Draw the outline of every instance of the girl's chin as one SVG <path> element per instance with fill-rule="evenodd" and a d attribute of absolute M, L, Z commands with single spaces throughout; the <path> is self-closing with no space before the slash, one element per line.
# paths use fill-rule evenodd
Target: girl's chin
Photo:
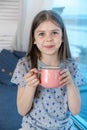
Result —
<path fill-rule="evenodd" d="M 58 52 L 57 53 L 53 52 L 44 52 L 45 55 L 51 55 L 51 56 L 56 54 L 57 56 Z"/>

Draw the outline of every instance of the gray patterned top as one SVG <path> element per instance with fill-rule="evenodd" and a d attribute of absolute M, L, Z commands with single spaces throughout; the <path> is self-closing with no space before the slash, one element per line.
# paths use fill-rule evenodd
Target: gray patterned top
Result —
<path fill-rule="evenodd" d="M 68 106 L 67 93 L 66 86 L 58 88 L 43 88 L 43 87 L 39 85 L 37 89 L 38 95 L 40 97 L 35 97 L 33 101 L 33 106 L 31 110 L 28 114 L 23 117 L 22 124 L 22 128 L 24 128 L 24 130 L 76 130 L 76 129 L 73 124 L 72 120 L 70 118 L 70 112 Z M 12 78 L 11 82 L 12 82 L 18 85 L 25 87 L 26 85 L 26 84 L 23 77 L 24 77 L 25 73 L 27 73 L 30 69 L 31 63 L 27 61 L 25 57 L 21 58 L 23 59 L 20 59 L 17 65 Z M 79 69 L 76 62 L 72 59 L 67 59 L 66 63 L 67 67 L 69 70 L 72 76 L 74 82 L 76 86 L 83 84 L 83 80 L 79 71 Z M 38 61 L 38 69 L 43 66 L 47 66 L 39 60 Z M 64 67 L 64 64 L 62 63 L 59 65 L 62 67 Z"/>

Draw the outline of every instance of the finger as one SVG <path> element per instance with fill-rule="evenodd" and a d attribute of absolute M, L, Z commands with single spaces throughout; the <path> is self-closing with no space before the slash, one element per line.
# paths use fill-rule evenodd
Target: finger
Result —
<path fill-rule="evenodd" d="M 35 68 L 30 71 L 31 72 L 32 72 L 36 74 L 38 73 L 38 70 Z"/>
<path fill-rule="evenodd" d="M 36 86 L 39 84 L 39 80 L 37 79 L 36 79 L 32 80 L 32 81 L 27 83 L 27 85 L 31 87 Z"/>
<path fill-rule="evenodd" d="M 37 79 L 35 79 L 30 82 L 33 84 L 38 83 L 40 81 Z"/>
<path fill-rule="evenodd" d="M 66 78 L 70 75 L 67 73 L 62 73 L 64 74 L 60 75 L 59 79 L 61 80 Z"/>
<path fill-rule="evenodd" d="M 24 78 L 25 80 L 33 75 L 33 72 L 29 72 L 25 74 Z"/>
<path fill-rule="evenodd" d="M 26 83 L 30 82 L 35 79 L 37 79 L 37 76 L 36 75 L 32 75 L 32 76 L 25 78 Z"/>
<path fill-rule="evenodd" d="M 61 80 L 60 83 L 61 84 L 62 84 L 67 82 L 67 78 L 65 78 Z"/>
<path fill-rule="evenodd" d="M 71 81 L 71 80 L 70 76 L 67 76 L 67 77 L 61 80 L 60 83 L 61 86 L 68 85 Z"/>
<path fill-rule="evenodd" d="M 25 79 L 31 77 L 29 76 L 35 75 L 39 72 L 38 71 L 35 67 L 34 69 L 32 69 L 27 73 L 26 74 L 24 77 Z"/>
<path fill-rule="evenodd" d="M 64 70 L 60 71 L 60 74 L 66 73 L 68 70 L 66 69 L 62 69 Z"/>

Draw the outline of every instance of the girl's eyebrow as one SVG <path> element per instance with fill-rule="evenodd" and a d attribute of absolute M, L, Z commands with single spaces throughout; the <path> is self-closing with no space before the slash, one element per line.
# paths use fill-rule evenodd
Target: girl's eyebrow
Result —
<path fill-rule="evenodd" d="M 60 29 L 52 29 L 54 30 L 50 30 L 53 31 L 60 31 Z"/>
<path fill-rule="evenodd" d="M 39 30 L 37 31 L 36 32 L 36 33 L 45 32 L 45 30 Z"/>
<path fill-rule="evenodd" d="M 45 30 L 37 30 L 36 32 L 38 33 L 47 31 Z M 51 29 L 53 30 L 49 30 L 52 31 L 61 31 L 58 29 Z"/>

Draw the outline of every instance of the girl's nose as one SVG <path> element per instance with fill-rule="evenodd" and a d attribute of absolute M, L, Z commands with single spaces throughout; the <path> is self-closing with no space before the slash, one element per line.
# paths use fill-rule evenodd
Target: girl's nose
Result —
<path fill-rule="evenodd" d="M 48 34 L 46 38 L 48 42 L 49 41 L 52 41 L 53 39 L 51 35 L 52 34 Z"/>

